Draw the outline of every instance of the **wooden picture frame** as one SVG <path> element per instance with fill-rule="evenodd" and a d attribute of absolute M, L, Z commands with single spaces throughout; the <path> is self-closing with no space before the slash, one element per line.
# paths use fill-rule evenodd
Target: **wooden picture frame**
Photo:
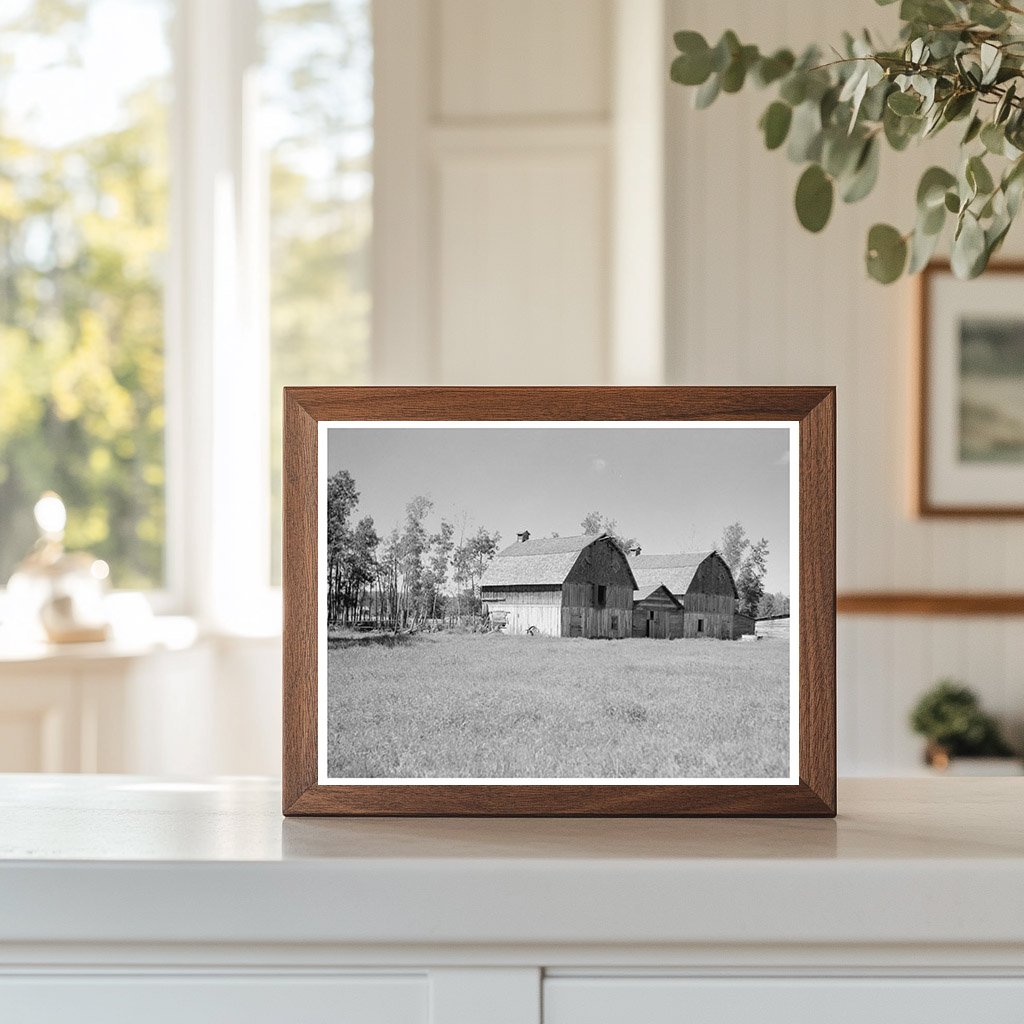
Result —
<path fill-rule="evenodd" d="M 835 816 L 835 391 L 832 387 L 472 388 L 426 387 L 286 388 L 284 394 L 283 596 L 284 606 L 283 711 L 283 811 L 285 815 L 500 816 Z M 394 783 L 372 778 L 359 785 L 320 781 L 318 660 L 320 639 L 319 505 L 326 455 L 320 448 L 321 426 L 338 425 L 494 425 L 491 421 L 545 428 L 547 424 L 618 429 L 620 425 L 705 428 L 718 426 L 788 427 L 799 470 L 793 469 L 790 511 L 793 539 L 797 539 L 799 592 L 796 649 L 799 661 L 789 702 L 799 729 L 790 735 L 794 768 L 786 783 L 660 784 L 580 784 L 569 779 L 537 784 Z M 739 644 L 730 650 L 766 648 L 764 644 Z"/>
<path fill-rule="evenodd" d="M 922 518 L 1007 518 L 1024 516 L 1024 501 L 984 498 L 995 484 L 989 482 L 992 472 L 980 459 L 977 466 L 966 465 L 957 473 L 952 432 L 956 398 L 952 379 L 957 352 L 952 351 L 948 321 L 951 310 L 982 316 L 991 303 L 994 289 L 1006 289 L 1004 313 L 992 313 L 993 320 L 1019 305 L 1019 298 L 1007 286 L 1007 277 L 1018 277 L 1014 285 L 1018 292 L 1024 281 L 1024 261 L 1000 261 L 991 263 L 981 278 L 963 283 L 954 278 L 948 261 L 933 261 L 920 273 L 917 284 L 917 326 L 915 375 L 917 404 L 915 423 L 913 487 L 912 501 L 914 514 Z M 1024 461 L 1018 467 L 1002 468 L 1004 477 L 1019 477 L 1018 490 L 1024 490 Z M 961 410 L 960 435 L 962 440 L 965 429 Z M 1024 314 L 1012 313 L 1024 326 Z M 956 289 L 956 296 L 946 296 L 949 290 Z"/>

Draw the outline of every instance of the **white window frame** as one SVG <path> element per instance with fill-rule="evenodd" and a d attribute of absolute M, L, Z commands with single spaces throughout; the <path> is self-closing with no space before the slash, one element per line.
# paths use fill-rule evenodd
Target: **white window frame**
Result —
<path fill-rule="evenodd" d="M 154 608 L 193 615 L 206 631 L 267 636 L 280 630 L 280 591 L 270 586 L 269 438 L 265 163 L 257 137 L 260 10 L 256 0 L 177 0 L 174 31 L 174 96 L 172 108 L 170 266 L 165 294 L 167 469 L 166 593 L 153 595 Z"/>

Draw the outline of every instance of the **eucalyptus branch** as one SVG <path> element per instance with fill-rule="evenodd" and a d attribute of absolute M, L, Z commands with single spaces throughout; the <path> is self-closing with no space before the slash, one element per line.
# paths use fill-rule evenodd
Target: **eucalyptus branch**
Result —
<path fill-rule="evenodd" d="M 713 47 L 699 33 L 684 31 L 674 37 L 680 55 L 672 62 L 671 77 L 680 84 L 697 87 L 696 106 L 706 108 L 722 93 L 736 93 L 750 81 L 777 92 L 758 122 L 768 150 L 784 147 L 790 160 L 804 166 L 794 197 L 799 222 L 813 233 L 822 230 L 830 219 L 837 194 L 846 203 L 861 201 L 874 189 L 880 170 L 879 152 L 884 143 L 899 152 L 959 121 L 964 125 L 960 162 L 956 168 L 930 167 L 917 188 L 915 225 L 908 232 L 878 223 L 868 233 L 866 265 L 869 274 L 884 284 L 923 268 L 932 257 L 948 221 L 954 221 L 952 267 L 961 278 L 979 275 L 1002 243 L 1024 199 L 1024 29 L 1012 16 L 1024 16 L 1024 10 L 1008 0 L 990 0 L 989 5 L 965 0 L 901 0 L 899 46 L 889 50 L 876 48 L 866 32 L 859 40 L 847 34 L 842 48 L 831 48 L 837 59 L 823 62 L 816 47 L 798 57 L 786 49 L 766 55 L 728 30 Z M 895 0 L 875 0 L 885 7 Z"/>

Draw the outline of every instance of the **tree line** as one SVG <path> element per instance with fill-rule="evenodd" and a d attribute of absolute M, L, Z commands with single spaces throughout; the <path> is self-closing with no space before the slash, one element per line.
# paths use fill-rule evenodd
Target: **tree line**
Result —
<path fill-rule="evenodd" d="M 500 534 L 480 526 L 470 534 L 465 518 L 459 525 L 443 517 L 436 532 L 429 532 L 427 524 L 435 505 L 431 499 L 418 494 L 406 504 L 404 519 L 385 536 L 378 533 L 372 516 L 356 518 L 359 496 L 353 477 L 343 469 L 329 478 L 327 490 L 327 604 L 329 625 L 352 625 L 369 621 L 378 627 L 396 630 L 421 628 L 429 623 L 451 626 L 480 615 L 479 580 L 500 545 Z"/>
<path fill-rule="evenodd" d="M 435 532 L 427 526 L 435 507 L 429 496 L 416 495 L 406 504 L 403 519 L 383 536 L 371 516 L 358 516 L 359 494 L 351 474 L 342 470 L 329 477 L 327 488 L 327 605 L 329 626 L 367 624 L 394 631 L 432 626 L 447 627 L 478 621 L 482 611 L 479 589 L 481 577 L 499 549 L 501 534 L 479 525 L 472 531 L 465 516 L 458 522 L 442 517 Z M 733 573 L 739 594 L 740 611 L 758 617 L 787 614 L 790 600 L 784 593 L 765 593 L 764 586 L 769 548 L 767 539 L 752 542 L 739 522 L 726 526 L 718 550 Z M 607 533 L 627 552 L 636 546 L 636 540 L 619 530 L 617 522 L 596 511 L 587 513 L 579 523 L 582 534 Z"/>

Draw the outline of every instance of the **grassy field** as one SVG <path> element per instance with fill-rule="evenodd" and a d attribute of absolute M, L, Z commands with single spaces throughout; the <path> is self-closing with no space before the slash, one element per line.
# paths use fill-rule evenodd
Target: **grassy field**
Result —
<path fill-rule="evenodd" d="M 328 770 L 330 777 L 775 777 L 788 775 L 789 696 L 788 643 L 775 637 L 756 642 L 635 640 L 618 641 L 517 637 L 494 634 L 429 634 L 383 643 L 372 639 L 332 640 L 328 658 Z"/>

